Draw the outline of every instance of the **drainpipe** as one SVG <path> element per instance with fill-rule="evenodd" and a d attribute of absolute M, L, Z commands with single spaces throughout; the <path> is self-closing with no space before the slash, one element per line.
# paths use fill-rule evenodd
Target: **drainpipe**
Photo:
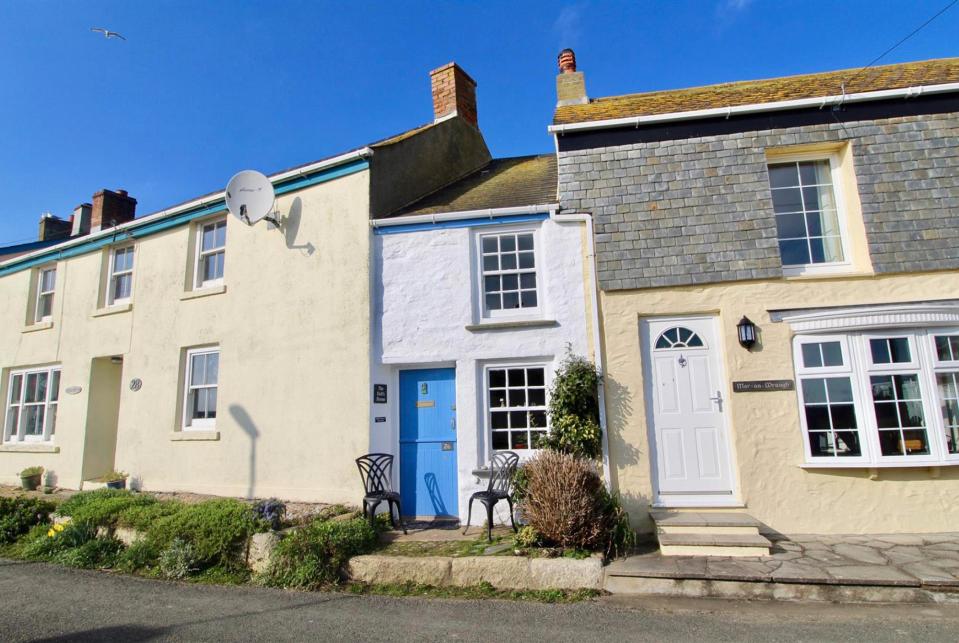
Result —
<path fill-rule="evenodd" d="M 605 375 L 602 354 L 599 318 L 598 286 L 596 279 L 596 271 L 593 235 L 593 220 L 591 215 L 587 213 L 581 213 L 559 214 L 557 208 L 550 208 L 550 218 L 558 223 L 582 223 L 586 224 L 587 242 L 587 259 L 590 303 L 594 352 L 594 362 L 597 369 L 602 375 L 598 389 L 599 420 L 601 431 L 601 440 L 603 471 L 604 480 L 608 489 L 612 491 L 606 416 L 604 382 Z"/>

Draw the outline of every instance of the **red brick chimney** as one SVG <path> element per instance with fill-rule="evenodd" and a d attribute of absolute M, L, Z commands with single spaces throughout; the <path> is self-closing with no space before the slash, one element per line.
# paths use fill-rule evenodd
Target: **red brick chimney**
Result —
<path fill-rule="evenodd" d="M 94 233 L 103 229 L 122 224 L 134 219 L 137 201 L 124 190 L 113 191 L 104 189 L 93 194 L 93 199 L 90 226 L 90 232 Z"/>
<path fill-rule="evenodd" d="M 457 114 L 473 125 L 478 127 L 476 95 L 476 82 L 461 68 L 456 63 L 452 62 L 430 72 L 435 122 L 453 114 Z"/>
<path fill-rule="evenodd" d="M 577 71 L 574 51 L 568 48 L 561 51 L 558 57 L 559 74 L 556 79 L 557 93 L 557 106 L 561 106 L 577 104 L 585 104 L 589 102 L 586 92 L 584 73 Z"/>

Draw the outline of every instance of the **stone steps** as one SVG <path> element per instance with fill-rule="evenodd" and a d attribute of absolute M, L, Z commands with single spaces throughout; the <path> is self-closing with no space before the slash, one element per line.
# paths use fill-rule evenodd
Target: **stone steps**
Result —
<path fill-rule="evenodd" d="M 654 511 L 649 513 L 656 526 L 656 533 L 663 556 L 766 556 L 770 553 L 771 542 L 759 533 L 761 523 L 753 517 L 741 512 L 688 511 Z"/>

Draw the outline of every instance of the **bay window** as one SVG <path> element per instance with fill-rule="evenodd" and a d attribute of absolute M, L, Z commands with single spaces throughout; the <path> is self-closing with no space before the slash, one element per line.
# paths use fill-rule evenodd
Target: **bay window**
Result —
<path fill-rule="evenodd" d="M 919 329 L 910 328 L 846 333 L 839 335 L 797 335 L 794 355 L 807 463 L 830 466 L 902 466 L 959 463 L 959 329 Z"/>

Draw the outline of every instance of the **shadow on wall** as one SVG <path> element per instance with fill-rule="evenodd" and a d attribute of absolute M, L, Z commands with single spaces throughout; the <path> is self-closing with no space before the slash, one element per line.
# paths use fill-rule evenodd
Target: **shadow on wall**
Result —
<path fill-rule="evenodd" d="M 250 416 L 242 406 L 233 403 L 229 407 L 230 414 L 250 440 L 249 462 L 248 487 L 246 498 L 252 499 L 255 487 L 256 465 L 256 442 L 261 434 Z"/>
<path fill-rule="evenodd" d="M 605 398 L 607 406 L 607 435 L 613 472 L 624 466 L 633 466 L 639 464 L 641 452 L 635 445 L 623 437 L 623 428 L 629 425 L 633 417 L 632 396 L 629 389 L 608 375 L 604 377 Z M 645 418 L 640 414 L 641 423 L 637 424 L 638 428 L 645 427 Z M 645 431 L 639 431 L 636 436 L 645 435 Z"/>
<path fill-rule="evenodd" d="M 316 250 L 315 246 L 309 241 L 301 244 L 296 243 L 301 221 L 302 213 L 302 202 L 300 197 L 296 197 L 293 201 L 287 215 L 280 220 L 281 225 L 280 229 L 283 231 L 287 248 L 293 250 L 299 250 L 306 256 L 311 256 Z"/>
<path fill-rule="evenodd" d="M 428 472 L 425 476 L 425 480 L 430 499 L 434 510 L 435 515 L 440 516 L 451 515 L 446 506 L 441 494 L 435 474 Z"/>

